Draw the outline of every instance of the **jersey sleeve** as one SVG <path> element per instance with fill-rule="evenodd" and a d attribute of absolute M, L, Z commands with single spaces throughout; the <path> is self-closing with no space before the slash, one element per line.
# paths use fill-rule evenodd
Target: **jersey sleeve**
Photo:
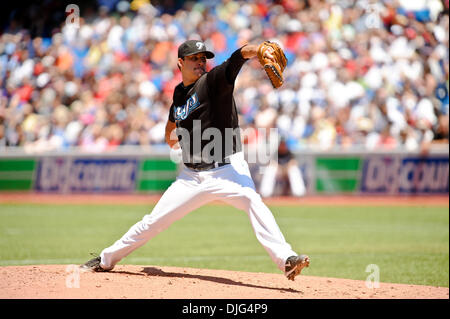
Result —
<path fill-rule="evenodd" d="M 232 89 L 234 85 L 235 80 L 239 72 L 243 65 L 247 60 L 243 58 L 241 52 L 241 48 L 239 48 L 226 61 L 211 70 L 208 74 L 207 78 L 208 86 L 212 92 L 220 92 L 220 90 Z"/>
<path fill-rule="evenodd" d="M 175 119 L 175 112 L 174 114 L 175 108 L 175 103 L 181 98 L 182 94 L 182 82 L 178 84 L 174 89 L 172 100 L 172 103 L 169 110 L 169 121 L 173 122 L 177 121 Z"/>
<path fill-rule="evenodd" d="M 168 119 L 170 120 L 168 121 L 175 122 L 174 113 L 174 104 L 172 103 L 173 104 L 170 106 Z"/>

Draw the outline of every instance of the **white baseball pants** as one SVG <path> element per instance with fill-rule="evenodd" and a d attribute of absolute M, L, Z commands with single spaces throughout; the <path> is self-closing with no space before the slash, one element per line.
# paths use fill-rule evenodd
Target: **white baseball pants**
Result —
<path fill-rule="evenodd" d="M 271 212 L 263 202 L 260 195 L 255 191 L 255 186 L 250 174 L 249 169 L 242 152 L 229 156 L 231 164 L 205 171 L 197 172 L 184 167 L 175 181 L 164 193 L 151 213 L 144 216 L 142 220 L 133 225 L 122 237 L 111 246 L 101 251 L 101 266 L 105 269 L 111 270 L 118 262 L 179 219 L 183 217 L 188 213 L 211 201 L 218 200 L 223 201 L 247 213 L 254 231 L 258 240 L 266 250 L 279 269 L 284 272 L 286 259 L 293 255 L 297 255 L 286 241 Z"/>

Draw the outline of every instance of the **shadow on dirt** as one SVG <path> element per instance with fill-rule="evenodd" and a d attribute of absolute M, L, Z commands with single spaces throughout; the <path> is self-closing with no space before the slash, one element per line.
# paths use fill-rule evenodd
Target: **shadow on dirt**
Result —
<path fill-rule="evenodd" d="M 113 271 L 114 273 L 118 273 L 131 275 L 148 276 L 157 276 L 173 278 L 181 278 L 196 279 L 213 282 L 221 284 L 241 286 L 253 288 L 274 290 L 292 293 L 298 293 L 302 294 L 304 292 L 290 288 L 278 288 L 259 285 L 250 284 L 236 281 L 226 278 L 210 276 L 191 274 L 172 272 L 166 272 L 160 269 L 153 267 L 145 267 L 140 273 L 124 271 Z"/>

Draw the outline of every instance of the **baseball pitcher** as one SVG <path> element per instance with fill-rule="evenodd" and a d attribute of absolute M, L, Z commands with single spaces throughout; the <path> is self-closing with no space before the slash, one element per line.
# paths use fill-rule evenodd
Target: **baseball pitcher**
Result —
<path fill-rule="evenodd" d="M 177 178 L 164 193 L 151 213 L 135 224 L 118 240 L 111 246 L 104 249 L 99 256 L 88 261 L 81 268 L 88 271 L 110 271 L 121 260 L 176 221 L 192 211 L 209 202 L 217 200 L 223 201 L 247 213 L 256 236 L 271 258 L 288 279 L 293 280 L 303 268 L 309 266 L 309 257 L 305 255 L 297 255 L 286 241 L 271 212 L 256 191 L 247 163 L 244 158 L 239 134 L 238 115 L 233 94 L 235 80 L 241 68 L 246 61 L 254 57 L 258 58 L 274 88 L 280 87 L 283 83 L 283 72 L 287 62 L 283 51 L 277 44 L 267 41 L 257 45 L 248 44 L 235 51 L 226 61 L 207 72 L 206 61 L 214 57 L 214 53 L 210 52 L 202 41 L 188 40 L 178 47 L 178 66 L 182 75 L 182 82 L 175 88 L 166 129 L 166 140 L 171 148 L 181 148 L 183 166 Z"/>

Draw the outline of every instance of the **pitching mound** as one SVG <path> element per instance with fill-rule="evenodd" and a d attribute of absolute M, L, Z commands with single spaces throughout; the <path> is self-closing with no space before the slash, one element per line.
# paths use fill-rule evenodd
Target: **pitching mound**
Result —
<path fill-rule="evenodd" d="M 381 283 L 379 288 L 368 288 L 364 281 L 306 276 L 298 276 L 294 282 L 288 280 L 281 274 L 257 273 L 217 270 L 153 266 L 119 265 L 110 273 L 80 273 L 77 265 L 39 265 L 37 266 L 14 266 L 0 267 L 0 298 L 7 299 L 142 299 L 376 299 L 380 298 L 387 299 L 449 299 L 449 288 L 401 284 Z"/>

